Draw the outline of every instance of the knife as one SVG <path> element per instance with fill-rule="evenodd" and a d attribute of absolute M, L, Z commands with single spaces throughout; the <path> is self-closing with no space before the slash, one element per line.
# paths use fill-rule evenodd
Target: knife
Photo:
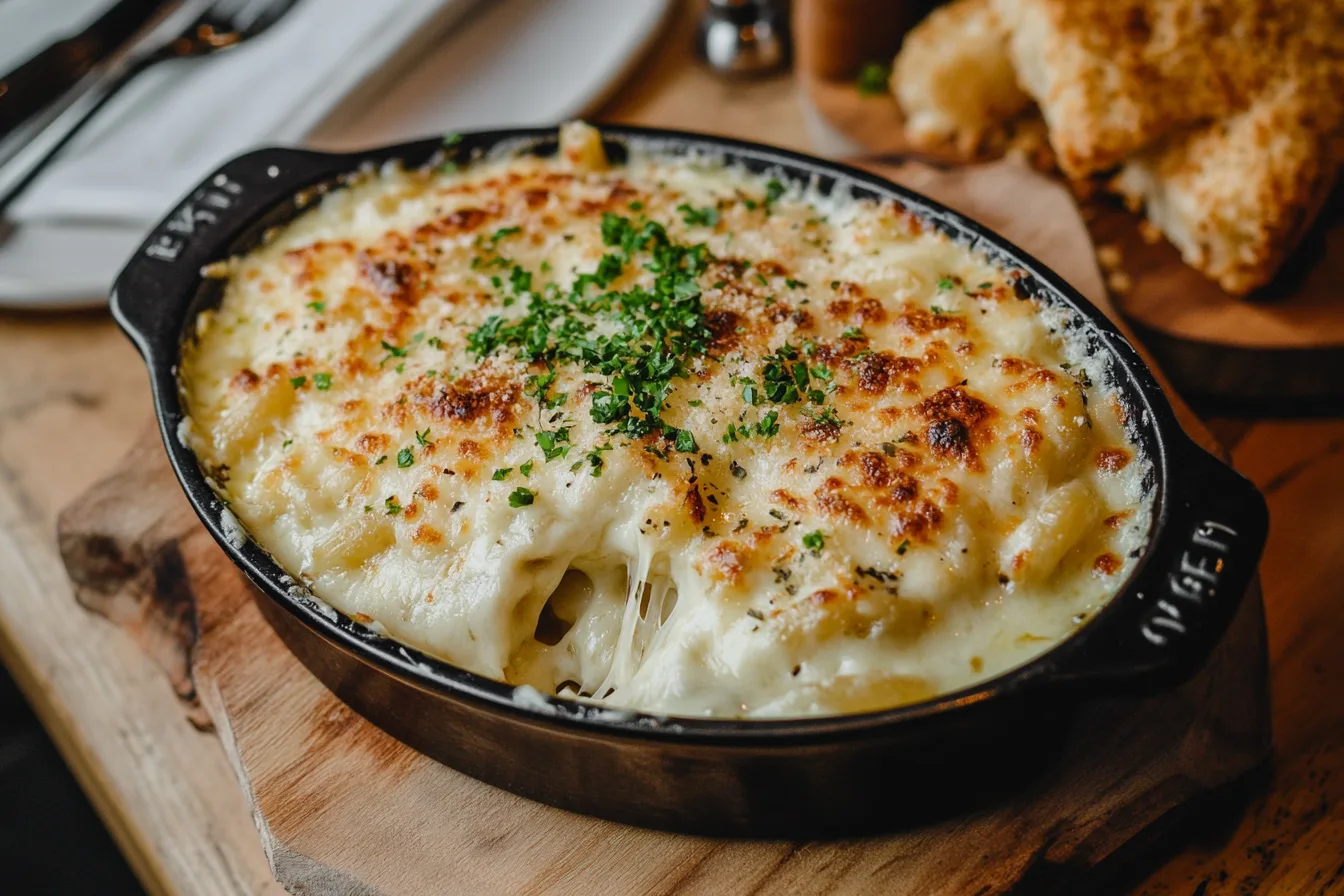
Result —
<path fill-rule="evenodd" d="M 80 33 L 53 43 L 9 73 L 0 76 L 0 140 L 9 134 L 72 86 L 101 60 L 111 54 L 145 24 L 163 4 L 163 0 L 120 0 Z"/>

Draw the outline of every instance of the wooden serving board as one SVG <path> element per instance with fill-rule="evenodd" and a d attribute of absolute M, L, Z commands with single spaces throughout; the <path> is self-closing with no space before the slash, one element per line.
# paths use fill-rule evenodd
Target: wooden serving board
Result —
<path fill-rule="evenodd" d="M 1086 201 L 1083 213 L 1094 242 L 1108 263 L 1118 254 L 1118 263 L 1106 272 L 1110 298 L 1136 330 L 1184 396 L 1240 410 L 1281 413 L 1286 409 L 1319 413 L 1344 409 L 1344 186 L 1339 189 L 1277 279 L 1251 298 L 1236 298 L 1181 261 L 1178 251 L 1163 239 L 1144 239 L 1140 218 L 1109 196 Z M 869 28 L 879 42 L 856 43 L 847 50 L 833 44 L 855 30 L 857 16 L 904 25 L 933 4 L 919 0 L 796 0 L 798 17 L 815 24 L 799 38 L 799 84 L 808 102 L 837 139 L 851 150 L 879 157 L 919 157 L 939 165 L 960 165 L 954 154 L 914 153 L 904 137 L 902 112 L 889 92 L 867 97 L 857 90 L 854 74 L 867 61 L 890 62 L 899 48 L 904 29 Z"/>
<path fill-rule="evenodd" d="M 412 751 L 342 705 L 284 647 L 253 602 L 255 592 L 198 523 L 177 486 L 154 429 L 150 428 L 115 472 L 65 509 L 59 523 L 60 548 L 82 604 L 122 624 L 160 663 L 188 713 L 218 732 L 251 808 L 267 858 L 279 882 L 301 894 L 714 894 L 977 894 L 1093 892 L 1173 833 L 1176 821 L 1261 764 L 1270 750 L 1265 640 L 1260 592 L 1255 587 L 1208 667 L 1183 689 L 1148 701 L 1117 700 L 1091 705 L 1083 712 L 1056 769 L 1006 804 L 881 838 L 816 843 L 708 840 L 627 827 L 546 807 L 477 782 Z M 1051 181 L 1009 163 L 951 172 L 910 165 L 884 172 L 979 217 L 1045 260 L 1100 303 L 1105 298 L 1085 230 L 1068 195 Z M 1182 406 L 1185 425 L 1208 446 L 1210 436 Z"/>

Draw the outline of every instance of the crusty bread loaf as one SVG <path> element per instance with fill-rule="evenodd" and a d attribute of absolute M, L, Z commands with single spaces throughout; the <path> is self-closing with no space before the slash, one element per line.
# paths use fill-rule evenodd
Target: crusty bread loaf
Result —
<path fill-rule="evenodd" d="M 1218 282 L 1229 293 L 1243 295 L 1267 283 L 1299 240 L 1331 189 L 1340 159 L 1337 141 L 1325 124 L 1332 116 L 1338 125 L 1337 98 L 1309 91 L 1296 81 L 1284 80 L 1256 100 L 1248 109 L 1215 124 L 1173 135 L 1127 162 L 1111 185 L 1135 207 L 1144 207 L 1147 217 L 1180 251 L 1184 261 Z"/>
<path fill-rule="evenodd" d="M 1046 120 L 1061 168 L 1075 178 L 1105 171 L 1169 133 L 1201 122 L 1219 120 L 1247 108 L 1257 97 L 1286 76 L 1305 84 L 1321 80 L 1322 72 L 1341 65 L 1340 44 L 1344 37 L 1344 0 L 993 0 L 994 8 L 1010 38 L 1009 47 L 1019 83 L 1036 100 Z"/>
<path fill-rule="evenodd" d="M 894 67 L 893 88 L 907 116 L 907 136 L 918 149 L 955 147 L 965 159 L 1001 151 L 1023 122 L 1036 119 L 1026 95 L 1036 99 L 1060 168 L 1076 181 L 1099 184 L 1092 176 L 1123 166 L 1108 184 L 1171 240 L 1186 261 L 1234 294 L 1245 294 L 1269 282 L 1299 240 L 1332 187 L 1344 150 L 1344 0 L 955 0 L 909 33 Z M 1003 87 L 1013 75 L 1021 90 Z"/>
<path fill-rule="evenodd" d="M 1004 35 L 997 23 L 988 0 L 956 0 L 938 9 L 907 34 L 893 66 L 892 87 L 906 117 L 906 135 L 913 146 L 930 152 L 950 148 L 964 158 L 975 158 L 991 147 L 1001 149 L 1006 140 L 1005 126 L 1030 104 L 1030 98 L 1017 86 Z"/>

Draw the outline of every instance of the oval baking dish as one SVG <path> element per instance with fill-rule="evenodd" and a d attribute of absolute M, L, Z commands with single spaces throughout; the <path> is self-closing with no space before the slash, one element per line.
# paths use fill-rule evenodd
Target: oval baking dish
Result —
<path fill-rule="evenodd" d="M 636 824 L 702 834 L 802 837 L 867 831 L 951 811 L 1019 785 L 1050 762 L 1080 701 L 1103 696 L 1151 693 L 1178 685 L 1199 669 L 1230 622 L 1254 573 L 1268 528 L 1265 504 L 1253 485 L 1189 440 L 1141 358 L 1102 314 L 1040 263 L 987 230 L 930 200 L 869 174 L 802 155 L 730 140 L 660 130 L 603 128 L 607 154 L 620 161 L 633 143 L 670 155 L 710 154 L 777 178 L 899 203 L 924 222 L 1020 273 L 1019 291 L 1065 312 L 1129 413 L 1137 446 L 1150 464 L 1152 519 L 1147 545 L 1115 597 L 1071 636 L 1019 668 L 965 689 L 915 704 L 857 715 L 751 721 L 668 717 L 585 705 L 480 677 L 391 640 L 319 602 L 241 531 L 178 434 L 184 415 L 177 376 L 183 341 L 200 311 L 219 303 L 222 287 L 202 267 L 253 247 L 356 172 L 394 160 L 411 167 L 439 161 L 446 149 L 438 139 L 344 155 L 267 148 L 238 158 L 211 175 L 159 224 L 121 274 L 110 297 L 113 315 L 145 357 L 162 435 L 176 475 L 208 530 L 259 589 L 258 606 L 297 656 L 344 701 L 394 736 L 454 768 L 506 789 L 560 807 Z M 548 155 L 558 147 L 554 128 L 466 134 L 449 150 L 459 162 L 500 150 Z"/>

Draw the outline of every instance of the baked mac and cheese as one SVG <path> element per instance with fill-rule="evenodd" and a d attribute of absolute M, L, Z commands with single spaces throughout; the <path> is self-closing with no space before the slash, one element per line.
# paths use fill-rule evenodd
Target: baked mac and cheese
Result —
<path fill-rule="evenodd" d="M 1103 385 L 1104 371 L 1067 339 L 1066 314 L 1019 295 L 1012 272 L 925 225 L 898 205 L 821 194 L 706 158 L 669 157 L 634 145 L 627 163 L 609 164 L 595 130 L 567 125 L 554 159 L 518 154 L 411 172 L 391 167 L 329 194 L 263 245 L 210 271 L 227 279 L 219 308 L 201 313 L 180 370 L 189 418 L 183 434 L 245 530 L 320 599 L 386 635 L 473 671 L 520 686 L 656 713 L 745 717 L 848 713 L 909 703 L 995 676 L 1062 640 L 1115 593 L 1147 536 L 1142 460 L 1125 432 L 1125 410 Z"/>

